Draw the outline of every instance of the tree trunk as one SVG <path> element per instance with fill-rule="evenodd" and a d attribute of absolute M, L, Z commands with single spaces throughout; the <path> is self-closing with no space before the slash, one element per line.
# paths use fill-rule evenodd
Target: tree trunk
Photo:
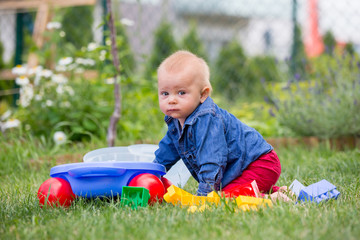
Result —
<path fill-rule="evenodd" d="M 111 51 L 113 58 L 113 63 L 116 70 L 114 86 L 114 91 L 115 103 L 114 110 L 110 119 L 109 125 L 107 133 L 107 142 L 109 147 L 113 147 L 115 145 L 116 135 L 117 137 L 116 128 L 117 124 L 121 116 L 121 97 L 120 76 L 120 72 L 119 65 L 120 65 L 116 43 L 116 31 L 113 18 L 111 4 L 111 0 L 107 0 L 107 11 L 109 15 L 108 26 L 109 26 L 111 41 Z"/>

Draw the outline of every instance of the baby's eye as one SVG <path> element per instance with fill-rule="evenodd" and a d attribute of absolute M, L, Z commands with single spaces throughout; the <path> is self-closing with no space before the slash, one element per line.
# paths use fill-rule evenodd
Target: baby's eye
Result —
<path fill-rule="evenodd" d="M 161 92 L 162 97 L 163 96 L 166 96 L 170 94 L 167 92 Z"/>
<path fill-rule="evenodd" d="M 181 95 L 185 95 L 186 94 L 185 91 L 179 91 L 178 94 Z"/>

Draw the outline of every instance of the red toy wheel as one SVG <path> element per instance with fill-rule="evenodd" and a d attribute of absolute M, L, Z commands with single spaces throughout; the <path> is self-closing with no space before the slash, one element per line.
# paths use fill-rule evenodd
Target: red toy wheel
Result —
<path fill-rule="evenodd" d="M 40 187 L 38 191 L 37 196 L 39 200 L 39 205 L 42 207 L 46 204 L 50 206 L 55 206 L 59 207 L 60 206 L 69 207 L 74 199 L 75 199 L 75 195 L 72 190 L 71 186 L 68 181 L 65 180 L 61 178 L 58 178 L 54 177 L 56 178 L 51 178 L 46 180 Z M 45 204 L 45 202 L 47 198 L 47 202 Z"/>
<path fill-rule="evenodd" d="M 163 184 L 161 180 L 156 176 L 152 174 L 147 173 L 143 173 L 143 174 L 138 175 L 131 180 L 128 185 L 128 186 L 137 187 L 143 187 L 149 190 L 150 197 L 149 202 L 151 204 L 155 203 L 157 201 L 162 202 L 163 196 L 165 192 L 165 189 Z"/>

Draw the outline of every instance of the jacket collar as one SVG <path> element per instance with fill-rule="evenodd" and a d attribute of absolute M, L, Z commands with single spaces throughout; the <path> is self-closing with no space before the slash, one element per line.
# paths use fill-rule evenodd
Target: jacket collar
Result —
<path fill-rule="evenodd" d="M 196 118 L 204 114 L 210 113 L 215 114 L 215 104 L 211 97 L 209 97 L 201 104 L 189 115 L 185 121 L 184 125 L 191 125 L 195 122 Z M 175 119 L 166 115 L 165 116 L 165 121 L 168 125 Z"/>

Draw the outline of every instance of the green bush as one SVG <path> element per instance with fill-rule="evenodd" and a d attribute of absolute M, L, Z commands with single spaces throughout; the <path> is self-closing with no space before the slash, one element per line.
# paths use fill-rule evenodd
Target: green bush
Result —
<path fill-rule="evenodd" d="M 119 57 L 120 67 L 120 74 L 125 75 L 125 77 L 129 77 L 133 72 L 136 66 L 135 59 L 132 51 L 130 46 L 126 31 L 124 25 L 119 22 L 114 23 L 116 27 L 117 41 L 117 45 Z"/>
<path fill-rule="evenodd" d="M 177 45 L 172 32 L 172 27 L 168 22 L 164 21 L 159 25 L 159 26 L 155 32 L 154 37 L 154 42 L 151 54 L 148 62 L 146 66 L 145 74 L 145 78 L 149 78 L 155 72 L 162 61 L 171 54 L 177 50 Z"/>
<path fill-rule="evenodd" d="M 335 51 L 336 44 L 336 40 L 334 36 L 331 31 L 327 31 L 323 37 L 323 39 L 325 47 L 325 53 L 330 54 L 328 55 L 333 55 L 334 49 Z"/>
<path fill-rule="evenodd" d="M 128 81 L 123 83 L 123 95 L 122 106 L 123 104 L 122 116 L 118 125 L 118 138 L 124 141 L 156 142 L 162 138 L 164 134 L 163 129 L 165 125 L 164 120 L 164 116 L 158 105 L 158 96 L 156 83 L 155 79 L 150 80 L 147 78 L 134 77 L 128 79 Z"/>
<path fill-rule="evenodd" d="M 50 40 L 41 49 L 37 49 L 41 66 L 31 69 L 32 73 L 22 77 L 24 83 L 20 84 L 21 94 L 18 102 L 19 106 L 13 117 L 20 120 L 24 129 L 36 136 L 42 136 L 49 141 L 55 131 L 64 131 L 70 141 L 83 141 L 93 137 L 105 139 L 110 118 L 114 108 L 114 80 L 115 70 L 112 59 L 109 32 L 105 32 L 106 44 L 103 46 L 93 42 L 83 42 L 84 46 L 77 48 L 71 43 L 64 41 L 64 37 L 69 34 L 56 22 L 55 26 L 45 33 Z M 122 115 L 117 128 L 119 138 L 126 141 L 141 141 L 145 139 L 151 140 L 158 139 L 163 125 L 162 115 L 158 107 L 156 86 L 151 82 L 134 76 L 135 61 L 129 45 L 124 27 L 118 23 L 116 23 L 117 33 L 116 42 L 118 49 L 120 64 L 120 77 L 122 92 Z M 82 72 L 87 69 L 98 69 L 98 76 L 90 79 L 83 79 Z M 26 65 L 18 67 L 26 70 Z M 30 80 L 27 84 L 25 79 Z"/>
<path fill-rule="evenodd" d="M 228 100 L 233 100 L 241 96 L 246 95 L 246 91 L 249 87 L 249 83 L 247 81 L 248 73 L 249 75 L 245 54 L 241 46 L 238 41 L 234 40 L 221 49 L 220 53 L 216 61 L 214 68 L 213 82 L 217 92 L 221 92 Z"/>
<path fill-rule="evenodd" d="M 237 40 L 233 40 L 222 48 L 213 68 L 213 80 L 216 91 L 221 93 L 226 99 L 231 100 L 242 99 L 251 100 L 255 99 L 257 100 L 262 99 L 265 93 L 264 92 L 261 83 L 261 79 L 272 81 L 277 80 L 277 70 L 275 60 L 270 57 L 260 57 L 248 58 L 245 54 L 243 48 Z"/>
<path fill-rule="evenodd" d="M 3 58 L 4 48 L 2 43 L 0 40 L 0 70 L 4 68 L 5 66 L 5 64 Z"/>
<path fill-rule="evenodd" d="M 300 27 L 297 23 L 295 26 L 295 34 L 293 43 L 292 48 L 291 57 L 288 62 L 292 75 L 302 75 L 304 74 L 306 70 L 307 58 L 304 47 L 303 39 L 301 29 Z"/>
<path fill-rule="evenodd" d="M 277 61 L 274 57 L 268 56 L 255 56 L 257 57 L 248 58 L 249 65 L 249 69 L 250 73 L 248 77 L 248 81 L 252 84 L 247 91 L 247 99 L 257 101 L 263 100 L 267 96 L 267 92 L 265 87 L 267 83 L 272 83 L 281 81 L 281 73 L 278 66 Z"/>
<path fill-rule="evenodd" d="M 29 103 L 21 104 L 21 100 L 25 95 L 20 96 L 20 106 L 15 116 L 24 124 L 25 128 L 37 136 L 43 136 L 48 139 L 52 137 L 53 132 L 59 130 L 63 131 L 70 135 L 70 140 L 83 140 L 92 135 L 104 138 L 105 134 L 104 125 L 106 125 L 105 116 L 111 115 L 111 104 L 105 100 L 105 96 L 111 94 L 111 88 L 97 83 L 91 83 L 88 81 L 83 81 L 72 79 L 70 83 L 66 84 L 59 84 L 47 79 L 42 79 L 41 83 L 38 87 L 33 87 L 33 98 L 29 97 Z"/>
<path fill-rule="evenodd" d="M 43 79 L 39 88 L 34 88 L 33 98 L 29 101 L 28 105 L 20 106 L 16 113 L 15 117 L 20 120 L 25 128 L 36 136 L 43 136 L 47 139 L 50 139 L 54 131 L 63 131 L 68 135 L 70 140 L 77 141 L 83 141 L 93 137 L 105 139 L 110 117 L 114 107 L 113 90 L 113 86 L 102 81 L 93 80 L 91 81 L 80 78 L 73 78 L 66 84 L 57 84 L 50 80 Z M 157 91 L 149 82 L 144 79 L 136 81 L 128 77 L 123 84 L 122 115 L 118 124 L 118 138 L 127 141 L 154 141 L 154 139 L 159 139 L 163 123 L 163 116 L 158 107 L 157 98 Z"/>
<path fill-rule="evenodd" d="M 360 135 L 360 113 L 359 109 L 360 99 L 360 84 L 359 80 L 360 68 L 359 57 L 355 56 L 345 55 L 332 57 L 324 55 L 311 61 L 312 70 L 302 78 L 288 83 L 277 91 L 273 91 L 273 100 L 278 108 L 277 117 L 280 123 L 289 128 L 297 134 L 301 136 L 315 136 L 325 138 L 356 135 Z"/>
<path fill-rule="evenodd" d="M 182 41 L 182 46 L 184 50 L 187 50 L 195 54 L 200 57 L 202 57 L 205 61 L 208 58 L 203 44 L 200 39 L 197 33 L 197 28 L 195 23 L 191 23 L 190 28 L 188 32 L 184 37 Z"/>
<path fill-rule="evenodd" d="M 72 43 L 76 48 L 80 48 L 93 40 L 92 28 L 93 20 L 93 6 L 79 6 L 77 7 L 72 7 L 64 9 L 64 14 L 62 18 L 62 24 L 63 28 L 66 33 L 65 37 L 66 41 Z"/>

